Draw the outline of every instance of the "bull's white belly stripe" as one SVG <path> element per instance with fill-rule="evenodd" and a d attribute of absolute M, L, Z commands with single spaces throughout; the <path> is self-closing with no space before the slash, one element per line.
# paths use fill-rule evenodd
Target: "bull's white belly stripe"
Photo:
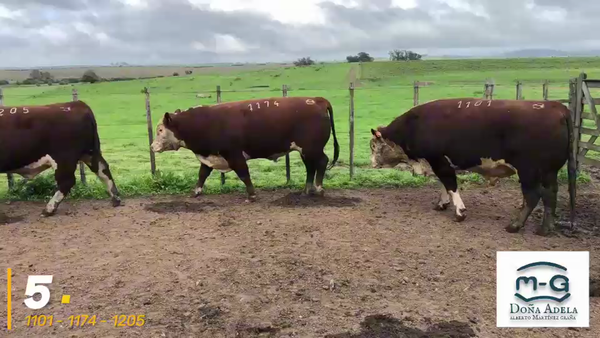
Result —
<path fill-rule="evenodd" d="M 51 156 L 45 155 L 37 161 L 30 164 L 12 172 L 19 174 L 27 179 L 32 179 L 38 175 L 42 172 L 50 168 L 57 169 L 57 165 Z"/>

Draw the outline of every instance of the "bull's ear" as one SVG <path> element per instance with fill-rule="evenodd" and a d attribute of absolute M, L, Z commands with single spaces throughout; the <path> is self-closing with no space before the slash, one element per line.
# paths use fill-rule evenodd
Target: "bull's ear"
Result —
<path fill-rule="evenodd" d="M 371 129 L 371 133 L 378 138 L 382 138 L 380 137 L 382 136 L 380 132 L 373 129 Z"/>
<path fill-rule="evenodd" d="M 164 115 L 163 120 L 163 124 L 166 126 L 170 125 L 172 121 L 171 115 L 167 112 Z"/>

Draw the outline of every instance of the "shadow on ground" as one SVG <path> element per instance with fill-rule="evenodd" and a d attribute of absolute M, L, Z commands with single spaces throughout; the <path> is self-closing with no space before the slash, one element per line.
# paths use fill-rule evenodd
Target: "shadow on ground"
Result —
<path fill-rule="evenodd" d="M 23 216 L 8 216 L 4 214 L 0 214 L 0 225 L 6 225 L 23 221 L 26 218 Z"/>
<path fill-rule="evenodd" d="M 159 202 L 151 203 L 144 206 L 145 210 L 161 214 L 176 213 L 198 213 L 213 210 L 216 205 L 212 202 L 208 201 L 194 202 L 190 202 L 182 200 L 175 200 L 177 201 Z"/>
<path fill-rule="evenodd" d="M 270 203 L 274 205 L 284 207 L 336 207 L 340 208 L 345 207 L 352 207 L 362 202 L 362 199 L 353 197 L 333 196 L 308 196 L 300 192 L 292 192 Z"/>
<path fill-rule="evenodd" d="M 450 338 L 463 338 L 476 337 L 474 330 L 466 323 L 455 321 L 445 322 L 441 322 L 433 324 L 424 331 L 417 328 L 407 326 L 399 319 L 386 315 L 377 314 L 366 317 L 360 325 L 362 329 L 357 333 L 351 333 L 349 332 L 331 335 L 326 335 L 325 338 Z"/>

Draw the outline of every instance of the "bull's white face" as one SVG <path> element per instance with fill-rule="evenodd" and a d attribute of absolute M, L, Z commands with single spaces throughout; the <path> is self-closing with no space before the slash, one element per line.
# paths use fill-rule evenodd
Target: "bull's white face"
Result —
<path fill-rule="evenodd" d="M 185 146 L 183 141 L 179 140 L 172 131 L 165 126 L 163 122 L 164 117 L 157 125 L 156 137 L 151 146 L 153 152 L 158 153 L 165 151 L 179 150 L 180 147 Z"/>
<path fill-rule="evenodd" d="M 411 161 L 400 146 L 389 140 L 385 139 L 379 134 L 372 136 L 370 141 L 371 159 L 371 164 L 373 168 L 392 168 L 401 163 L 411 164 Z"/>

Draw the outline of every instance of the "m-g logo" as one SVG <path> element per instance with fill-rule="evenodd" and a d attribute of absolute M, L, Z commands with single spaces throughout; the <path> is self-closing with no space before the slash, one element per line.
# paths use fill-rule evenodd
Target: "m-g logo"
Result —
<path fill-rule="evenodd" d="M 497 327 L 589 327 L 589 252 L 551 252 L 497 252 Z"/>
<path fill-rule="evenodd" d="M 542 300 L 549 300 L 561 303 L 570 297 L 569 288 L 569 278 L 562 274 L 556 274 L 550 279 L 549 283 L 545 282 L 539 282 L 536 276 L 521 276 L 516 279 L 516 290 L 515 297 L 525 302 L 532 302 Z M 529 297 L 523 296 L 520 292 L 522 284 L 528 285 L 531 281 L 532 282 L 533 291 L 537 291 L 539 287 L 544 288 L 549 285 L 551 290 L 558 293 L 564 293 L 560 298 L 550 295 L 541 295 Z M 566 272 L 567 268 L 555 263 L 541 261 L 527 264 L 517 269 L 518 272 L 537 267 L 549 267 L 561 270 Z"/>

